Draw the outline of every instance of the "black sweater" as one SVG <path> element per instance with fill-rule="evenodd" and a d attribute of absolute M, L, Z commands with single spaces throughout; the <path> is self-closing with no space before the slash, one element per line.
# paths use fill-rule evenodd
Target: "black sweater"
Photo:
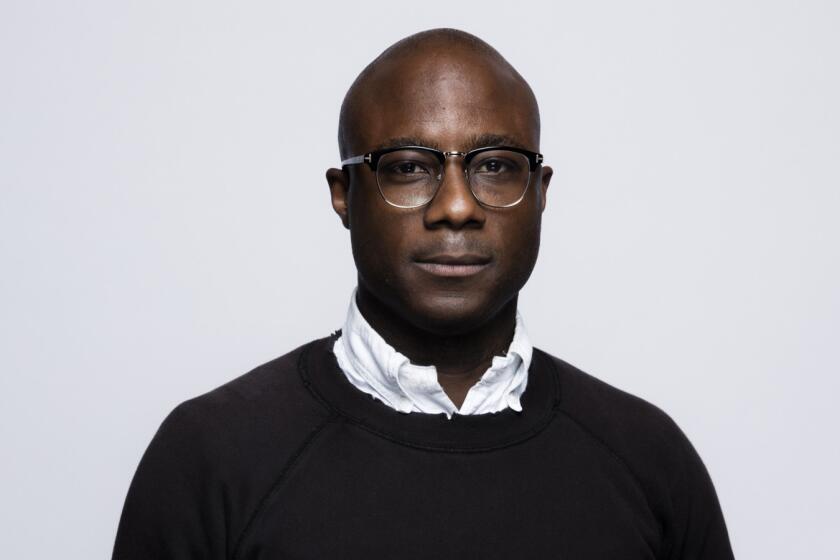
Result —
<path fill-rule="evenodd" d="M 230 559 L 435 558 L 555 558 L 575 560 L 598 559 L 730 559 L 732 554 L 722 514 L 709 475 L 688 440 L 667 415 L 644 401 L 620 391 L 535 348 L 521 413 L 510 409 L 491 415 L 453 416 L 398 412 L 354 388 L 339 369 L 331 349 L 337 334 L 307 344 L 208 393 L 179 405 L 164 421 L 142 459 L 127 496 L 113 552 L 115 560 Z"/>

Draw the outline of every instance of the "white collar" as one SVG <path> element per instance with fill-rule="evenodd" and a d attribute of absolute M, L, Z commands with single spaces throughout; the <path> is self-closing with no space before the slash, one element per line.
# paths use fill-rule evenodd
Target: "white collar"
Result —
<path fill-rule="evenodd" d="M 350 382 L 360 390 L 376 398 L 392 408 L 405 413 L 416 412 L 435 414 L 445 413 L 449 419 L 454 414 L 468 415 L 498 412 L 509 407 L 517 412 L 522 410 L 520 399 L 526 388 L 533 348 L 525 330 L 522 318 L 517 310 L 513 339 L 505 356 L 494 356 L 490 367 L 469 391 L 459 410 L 438 383 L 436 367 L 411 364 L 407 357 L 395 350 L 372 328 L 359 311 L 354 289 L 341 336 L 337 340 L 333 349 L 340 367 Z"/>

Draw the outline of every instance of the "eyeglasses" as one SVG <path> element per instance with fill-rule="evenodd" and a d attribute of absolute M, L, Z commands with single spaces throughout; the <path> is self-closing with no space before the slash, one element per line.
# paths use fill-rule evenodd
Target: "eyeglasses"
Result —
<path fill-rule="evenodd" d="M 387 203 L 398 208 L 416 208 L 429 203 L 436 195 L 442 182 L 444 174 L 444 164 L 447 157 L 463 156 L 463 170 L 472 193 L 481 204 L 496 208 L 507 208 L 517 204 L 523 200 L 530 182 L 531 175 L 543 161 L 543 155 L 519 148 L 503 146 L 492 146 L 475 149 L 468 152 L 443 151 L 421 146 L 401 146 L 374 151 L 346 159 L 341 162 L 342 166 L 356 165 L 366 163 L 375 174 L 380 193 Z"/>

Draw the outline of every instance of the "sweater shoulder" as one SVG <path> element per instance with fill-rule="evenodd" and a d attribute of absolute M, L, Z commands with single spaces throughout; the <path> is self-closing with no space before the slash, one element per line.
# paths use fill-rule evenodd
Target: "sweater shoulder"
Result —
<path fill-rule="evenodd" d="M 305 447 L 312 434 L 326 426 L 330 415 L 308 390 L 300 377 L 298 361 L 316 341 L 302 346 L 206 393 L 179 404 L 165 419 L 146 450 L 134 476 L 125 503 L 115 544 L 114 558 L 229 557 L 263 498 L 279 480 L 286 468 Z M 213 536 L 199 539 L 197 535 Z"/>
<path fill-rule="evenodd" d="M 226 450 L 240 450 L 244 442 L 251 442 L 260 434 L 266 434 L 275 441 L 281 441 L 309 431 L 312 427 L 324 421 L 330 414 L 311 393 L 301 379 L 299 368 L 299 362 L 317 341 L 312 341 L 235 378 L 214 389 L 180 403 L 165 420 L 163 424 L 180 424 L 183 428 L 203 432 L 221 455 Z"/>
<path fill-rule="evenodd" d="M 560 413 L 612 453 L 646 486 L 648 481 L 659 482 L 686 460 L 695 460 L 695 453 L 684 433 L 670 416 L 657 406 L 639 397 L 617 388 L 559 358 L 549 355 L 557 372 L 560 388 Z"/>
<path fill-rule="evenodd" d="M 686 436 L 670 416 L 653 404 L 610 385 L 558 358 L 551 356 L 559 381 L 561 395 L 559 409 L 560 416 L 575 425 L 629 471 L 646 497 L 650 508 L 660 522 L 663 536 L 663 558 L 695 557 L 691 551 L 699 551 L 703 558 L 732 558 L 728 535 L 712 480 L 700 457 Z"/>

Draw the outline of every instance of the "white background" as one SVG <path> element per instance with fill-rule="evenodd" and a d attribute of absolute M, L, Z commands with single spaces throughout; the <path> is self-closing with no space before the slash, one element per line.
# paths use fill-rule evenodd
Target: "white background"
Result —
<path fill-rule="evenodd" d="M 542 106 L 543 151 L 556 172 L 549 191 L 540 262 L 520 302 L 536 345 L 667 410 L 689 435 L 713 475 L 738 558 L 835 558 L 840 496 L 837 410 L 840 325 L 840 109 L 840 9 L 836 2 L 799 1 L 613 2 L 345 2 L 341 7 L 311 2 L 1 2 L 0 7 L 0 460 L 0 549 L 4 558 L 108 558 L 124 497 L 139 458 L 162 419 L 175 405 L 340 326 L 355 279 L 348 235 L 331 209 L 323 170 L 337 164 L 336 127 L 340 101 L 355 75 L 386 46 L 412 32 L 447 25 L 473 32 L 497 47 L 531 83 Z"/>

